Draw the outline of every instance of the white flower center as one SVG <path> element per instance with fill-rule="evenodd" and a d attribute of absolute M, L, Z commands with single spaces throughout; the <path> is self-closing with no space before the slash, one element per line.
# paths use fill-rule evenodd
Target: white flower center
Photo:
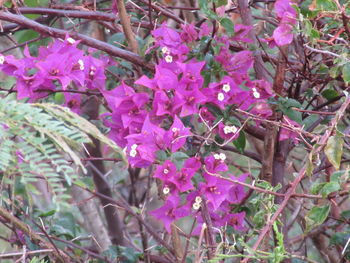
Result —
<path fill-rule="evenodd" d="M 92 76 L 96 75 L 95 74 L 96 69 L 93 65 L 92 67 L 91 65 L 89 75 Z"/>
<path fill-rule="evenodd" d="M 228 84 L 230 83 L 227 83 L 223 85 L 222 90 L 225 92 L 229 92 L 231 89 L 230 85 Z"/>
<path fill-rule="evenodd" d="M 168 187 L 164 187 L 163 190 L 163 194 L 166 195 L 170 192 L 170 189 Z"/>
<path fill-rule="evenodd" d="M 163 54 L 169 54 L 169 49 L 167 47 L 163 47 L 161 50 Z"/>
<path fill-rule="evenodd" d="M 164 174 L 168 174 L 169 172 L 169 170 L 168 169 L 164 169 L 163 172 Z"/>
<path fill-rule="evenodd" d="M 78 62 L 80 70 L 84 70 L 84 64 L 83 60 L 79 59 Z"/>
<path fill-rule="evenodd" d="M 179 131 L 180 129 L 175 127 L 173 129 L 172 127 L 172 132 L 175 133 Z"/>
<path fill-rule="evenodd" d="M 67 37 L 67 42 L 71 44 L 74 44 L 76 42 L 73 38 L 69 37 L 68 39 Z"/>
<path fill-rule="evenodd" d="M 226 160 L 226 155 L 224 153 L 220 153 L 219 155 L 221 160 L 224 161 Z"/>
<path fill-rule="evenodd" d="M 198 210 L 200 207 L 200 203 L 194 203 L 192 206 L 194 210 Z"/>
<path fill-rule="evenodd" d="M 5 60 L 5 57 L 2 55 L 0 55 L 0 63 L 1 65 L 4 64 Z"/>
<path fill-rule="evenodd" d="M 130 153 L 129 153 L 131 157 L 135 157 L 137 154 L 137 150 L 136 150 L 138 145 L 137 144 L 133 144 L 131 147 L 131 149 Z"/>
<path fill-rule="evenodd" d="M 232 133 L 236 133 L 237 132 L 237 128 L 234 126 L 225 126 L 224 129 L 224 133 L 227 134 Z"/>
<path fill-rule="evenodd" d="M 167 63 L 171 63 L 173 61 L 173 57 L 171 55 L 167 55 L 165 56 L 165 60 Z"/>
<path fill-rule="evenodd" d="M 260 97 L 260 93 L 256 90 L 256 88 L 251 89 L 253 90 L 253 96 L 257 99 L 261 98 Z"/>
<path fill-rule="evenodd" d="M 197 203 L 201 203 L 202 202 L 202 198 L 199 196 L 198 195 L 195 199 L 196 204 Z"/>
<path fill-rule="evenodd" d="M 132 149 L 130 152 L 130 156 L 132 157 L 136 157 L 137 153 L 136 149 Z"/>
<path fill-rule="evenodd" d="M 217 98 L 219 101 L 223 101 L 225 97 L 224 98 L 224 94 L 220 92 L 220 94 L 219 92 Z"/>
<path fill-rule="evenodd" d="M 214 154 L 214 159 L 219 160 L 220 159 L 220 155 L 218 154 Z"/>

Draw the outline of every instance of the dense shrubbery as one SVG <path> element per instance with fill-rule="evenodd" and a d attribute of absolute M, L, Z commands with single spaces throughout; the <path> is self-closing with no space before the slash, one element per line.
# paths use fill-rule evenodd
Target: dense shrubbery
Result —
<path fill-rule="evenodd" d="M 0 19 L 11 22 L 3 25 L 3 37 L 14 33 L 16 45 L 0 53 L 0 69 L 4 75 L 0 107 L 0 166 L 2 201 L 0 216 L 4 252 L 0 257 L 35 262 L 264 262 L 347 262 L 350 236 L 348 192 L 349 166 L 349 104 L 350 62 L 349 57 L 350 17 L 348 3 L 328 0 L 293 2 L 288 0 L 239 2 L 201 0 L 191 6 L 168 6 L 150 1 L 124 2 L 119 0 L 110 2 L 84 3 L 80 5 L 51 3 L 47 8 L 17 6 L 7 7 L 0 11 Z M 12 49 L 22 47 L 23 57 L 5 54 Z M 25 17 L 21 14 L 41 14 L 41 17 Z M 66 27 L 66 21 L 74 24 L 73 30 Z M 100 39 L 89 38 L 88 33 Z"/>

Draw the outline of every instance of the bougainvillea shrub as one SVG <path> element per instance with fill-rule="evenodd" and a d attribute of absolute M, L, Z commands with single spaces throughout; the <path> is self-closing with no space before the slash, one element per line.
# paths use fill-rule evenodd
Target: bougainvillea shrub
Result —
<path fill-rule="evenodd" d="M 49 35 L 46 46 L 30 40 L 15 45 L 22 48 L 22 57 L 7 54 L 7 49 L 0 53 L 0 70 L 9 79 L 15 79 L 13 85 L 3 85 L 1 96 L 24 106 L 2 106 L 0 142 L 5 148 L 0 168 L 4 195 L 4 205 L 0 211 L 0 221 L 11 235 L 3 238 L 8 248 L 28 249 L 33 255 L 30 262 L 80 262 L 84 260 L 97 262 L 347 262 L 349 241 L 348 216 L 348 116 L 350 71 L 349 60 L 350 15 L 345 1 L 252 1 L 199 1 L 188 6 L 187 0 L 178 7 L 169 1 L 161 3 L 149 1 L 125 2 L 120 0 L 82 5 L 76 8 L 68 4 L 52 4 L 48 8 L 19 6 L 14 4 L 0 11 L 0 19 L 16 24 L 22 31 L 15 32 L 16 39 L 21 39 L 28 28 L 39 33 L 39 39 Z M 97 20 L 105 36 L 98 40 L 88 36 L 80 19 L 97 26 L 89 20 Z M 42 20 L 50 13 L 60 21 L 46 26 L 21 14 L 42 14 Z M 11 150 L 15 142 L 26 142 L 34 150 Z M 72 178 L 64 172 L 69 162 L 76 173 Z M 44 166 L 35 171 L 38 163 L 54 168 L 54 172 L 43 172 Z M 25 107 L 40 108 L 32 116 Z M 4 33 L 13 33 L 10 25 L 5 24 Z M 90 245 L 79 238 L 89 234 Z M 34 137 L 25 136 L 20 130 L 32 132 Z M 63 24 L 71 21 L 75 26 L 70 29 Z M 6 258 L 20 256 L 9 252 Z M 51 149 L 45 146 L 49 141 L 53 142 Z M 35 228 L 35 236 L 30 236 L 31 228 Z M 14 202 L 13 195 L 22 197 Z"/>

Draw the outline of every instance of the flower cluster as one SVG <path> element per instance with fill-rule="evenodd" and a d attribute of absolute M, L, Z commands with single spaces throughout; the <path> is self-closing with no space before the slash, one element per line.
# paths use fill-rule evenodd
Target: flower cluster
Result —
<path fill-rule="evenodd" d="M 38 56 L 31 56 L 27 45 L 24 50 L 24 58 L 20 59 L 16 59 L 11 55 L 8 56 L 0 55 L 0 69 L 8 75 L 13 76 L 17 79 L 16 85 L 17 97 L 19 99 L 29 98 L 32 101 L 42 98 L 58 89 L 65 90 L 70 86 L 70 90 L 76 90 L 83 91 L 87 89 L 105 89 L 105 78 L 104 70 L 108 62 L 108 58 L 96 58 L 92 56 L 91 52 L 87 55 L 81 50 L 76 47 L 80 43 L 67 35 L 65 40 L 57 39 L 48 46 L 39 48 Z M 65 101 L 65 105 L 78 112 L 80 108 L 81 95 L 73 92 L 64 92 Z"/>
<path fill-rule="evenodd" d="M 79 42 L 67 36 L 65 40 L 56 40 L 47 47 L 41 47 L 36 57 L 32 56 L 26 46 L 25 57 L 17 60 L 12 56 L 0 56 L 0 69 L 7 74 L 17 78 L 16 88 L 19 99 L 28 98 L 33 101 L 46 96 L 60 88 L 65 97 L 65 104 L 75 111 L 79 111 L 82 91 L 89 89 L 99 89 L 111 111 L 102 115 L 105 124 L 110 130 L 109 135 L 120 147 L 124 148 L 131 166 L 141 168 L 157 165 L 153 176 L 162 183 L 163 206 L 151 213 L 157 218 L 163 221 L 167 230 L 171 231 L 170 225 L 176 220 L 186 216 L 194 216 L 199 224 L 193 233 L 197 234 L 205 220 L 202 216 L 203 204 L 207 209 L 213 225 L 217 228 L 231 226 L 237 230 L 243 230 L 244 213 L 238 206 L 245 198 L 244 187 L 234 181 L 245 182 L 249 174 L 244 174 L 237 177 L 229 174 L 224 152 L 209 155 L 200 148 L 193 152 L 189 150 L 189 141 L 197 139 L 198 144 L 221 141 L 226 143 L 239 138 L 241 121 L 230 118 L 230 112 L 233 107 L 257 116 L 256 125 L 260 125 L 259 119 L 267 118 L 273 114 L 266 100 L 274 95 L 270 82 L 263 80 L 250 80 L 249 73 L 254 63 L 252 51 L 231 52 L 230 46 L 234 43 L 250 43 L 249 32 L 252 28 L 242 25 L 235 25 L 235 33 L 232 37 L 224 36 L 214 36 L 212 40 L 219 52 L 213 52 L 213 60 L 224 74 L 212 74 L 206 82 L 203 73 L 212 73 L 211 63 L 192 57 L 191 50 L 202 39 L 207 38 L 211 27 L 204 22 L 199 30 L 193 25 L 184 25 L 180 33 L 163 24 L 151 32 L 155 40 L 153 49 L 159 56 L 159 62 L 155 67 L 154 77 L 144 75 L 137 80 L 132 87 L 123 82 L 115 89 L 105 90 L 105 67 L 112 64 L 107 58 L 94 58 L 91 51 L 86 54 L 76 47 Z M 285 0 L 277 0 L 276 9 L 281 22 L 280 26 L 287 27 L 296 13 Z M 179 166 L 169 159 L 178 151 L 186 152 L 191 156 Z M 295 139 L 287 130 L 282 130 L 281 141 L 289 136 Z M 165 153 L 168 160 L 156 158 L 159 152 Z"/>
<path fill-rule="evenodd" d="M 245 197 L 244 188 L 231 180 L 246 181 L 247 174 L 237 177 L 227 174 L 228 168 L 225 163 L 226 155 L 222 153 L 201 157 L 200 149 L 193 157 L 187 159 L 180 168 L 169 160 L 163 162 L 157 159 L 157 152 L 165 152 L 169 156 L 178 151 L 187 151 L 186 144 L 190 137 L 202 138 L 190 123 L 203 123 L 213 135 L 217 135 L 226 142 L 234 140 L 239 136 L 239 123 L 233 123 L 228 119 L 217 120 L 212 108 L 224 111 L 233 105 L 245 111 L 252 111 L 264 119 L 273 114 L 265 100 L 273 95 L 271 84 L 264 80 L 250 80 L 248 73 L 254 63 L 252 51 L 243 51 L 232 54 L 229 47 L 234 42 L 251 42 L 247 35 L 251 28 L 241 25 L 236 25 L 236 34 L 230 38 L 221 36 L 215 37 L 215 41 L 221 50 L 214 58 L 226 72 L 225 76 L 215 79 L 205 86 L 202 72 L 211 70 L 205 61 L 189 59 L 191 47 L 199 37 L 206 37 L 209 26 L 204 23 L 198 33 L 193 25 L 183 26 L 180 33 L 164 25 L 152 32 L 155 42 L 154 48 L 160 57 L 153 78 L 145 75 L 135 81 L 135 86 L 131 87 L 124 83 L 112 90 L 102 92 L 111 110 L 111 114 L 105 114 L 105 123 L 110 129 L 110 135 L 125 151 L 132 166 L 142 168 L 157 164 L 155 172 L 153 176 L 162 182 L 162 193 L 164 197 L 164 205 L 151 213 L 157 218 L 163 221 L 167 230 L 171 231 L 171 223 L 180 218 L 187 216 L 195 217 L 199 225 L 193 232 L 197 234 L 203 220 L 201 213 L 203 202 L 207 205 L 213 225 L 218 228 L 230 225 L 237 230 L 244 230 L 243 222 L 245 215 L 237 206 Z"/>
<path fill-rule="evenodd" d="M 187 216 L 191 216 L 197 219 L 198 225 L 192 234 L 198 234 L 204 220 L 200 212 L 202 204 L 205 200 L 213 226 L 217 228 L 228 226 L 232 226 L 235 230 L 244 230 L 243 222 L 245 216 L 245 212 L 232 213 L 232 209 L 244 199 L 245 195 L 244 187 L 236 184 L 230 183 L 231 179 L 243 182 L 247 179 L 248 174 L 241 175 L 237 178 L 230 174 L 227 179 L 220 174 L 229 170 L 225 162 L 226 157 L 223 153 L 207 156 L 203 161 L 196 157 L 189 158 L 184 163 L 183 167 L 178 171 L 174 163 L 168 160 L 161 165 L 157 166 L 154 176 L 162 181 L 163 185 L 163 192 L 166 200 L 164 205 L 158 209 L 151 212 L 152 215 L 163 222 L 167 231 L 171 231 L 171 223 L 180 218 Z M 195 177 L 201 181 L 194 186 L 191 179 Z M 181 202 L 182 198 L 185 201 Z"/>

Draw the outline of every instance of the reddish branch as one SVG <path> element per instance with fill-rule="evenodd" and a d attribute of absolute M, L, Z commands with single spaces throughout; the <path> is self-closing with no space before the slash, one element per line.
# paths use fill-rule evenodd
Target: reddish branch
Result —
<path fill-rule="evenodd" d="M 253 41 L 253 43 L 257 46 L 258 42 L 257 41 L 255 32 L 254 27 L 253 19 L 249 6 L 248 0 L 238 0 L 238 5 L 242 21 L 244 25 L 248 26 L 252 26 L 252 30 L 250 30 L 249 36 Z M 254 68 L 256 73 L 257 79 L 267 79 L 267 75 L 265 74 L 267 70 L 266 69 L 263 62 L 261 53 L 258 49 L 257 51 L 256 49 L 254 59 L 255 63 L 254 64 Z"/>
<path fill-rule="evenodd" d="M 123 28 L 123 31 L 130 48 L 130 50 L 136 54 L 138 53 L 138 45 L 131 27 L 130 20 L 130 18 L 127 13 L 126 10 L 124 2 L 124 0 L 117 0 L 117 2 L 118 12 L 121 24 Z"/>
<path fill-rule="evenodd" d="M 35 232 L 26 224 L 2 207 L 0 205 L 0 216 L 13 225 L 15 228 L 20 230 L 28 236 L 32 242 L 42 248 L 48 249 L 52 251 L 52 256 L 57 260 L 54 262 L 59 262 L 66 263 L 70 262 L 70 257 L 63 252 L 64 251 L 59 250 Z"/>
<path fill-rule="evenodd" d="M 100 20 L 112 22 L 116 20 L 116 17 L 112 14 L 107 13 L 103 12 L 93 11 L 86 11 L 68 10 L 64 10 L 48 8 L 34 7 L 21 7 L 17 10 L 22 14 L 34 14 L 47 15 L 59 17 L 64 17 L 77 18 L 93 20 Z"/>
<path fill-rule="evenodd" d="M 46 35 L 57 38 L 62 38 L 64 39 L 67 34 L 76 40 L 80 40 L 82 44 L 92 47 L 105 52 L 112 56 L 119 57 L 133 63 L 146 69 L 153 70 L 153 65 L 146 63 L 143 58 L 134 53 L 124 50 L 114 46 L 102 41 L 97 40 L 88 36 L 71 31 L 70 32 L 63 30 L 50 27 L 41 24 L 25 17 L 20 15 L 16 15 L 9 13 L 1 11 L 0 14 L 0 20 L 8 21 L 33 30 L 41 34 Z"/>
<path fill-rule="evenodd" d="M 166 16 L 172 19 L 178 23 L 181 24 L 185 24 L 185 21 L 184 21 L 180 18 L 174 14 L 159 6 L 152 4 L 151 4 L 146 0 L 139 0 L 143 3 L 151 7 L 151 8 L 165 16 Z"/>
<path fill-rule="evenodd" d="M 290 199 L 295 193 L 296 188 L 305 175 L 307 167 L 305 164 L 299 173 L 298 177 L 294 180 L 284 197 L 283 201 L 275 213 L 267 223 L 262 230 L 257 240 L 251 250 L 256 251 L 263 240 L 264 240 L 265 236 L 270 230 L 273 224 L 284 210 L 286 207 Z M 317 143 L 318 147 L 314 151 L 315 155 L 319 154 L 324 148 L 329 138 L 332 134 L 336 126 L 340 119 L 343 115 L 345 111 L 348 107 L 350 103 L 350 97 L 347 97 L 341 108 L 339 110 L 336 117 L 332 119 L 331 124 L 324 134 Z M 240 262 L 242 263 L 248 263 L 251 258 L 247 257 Z"/>

